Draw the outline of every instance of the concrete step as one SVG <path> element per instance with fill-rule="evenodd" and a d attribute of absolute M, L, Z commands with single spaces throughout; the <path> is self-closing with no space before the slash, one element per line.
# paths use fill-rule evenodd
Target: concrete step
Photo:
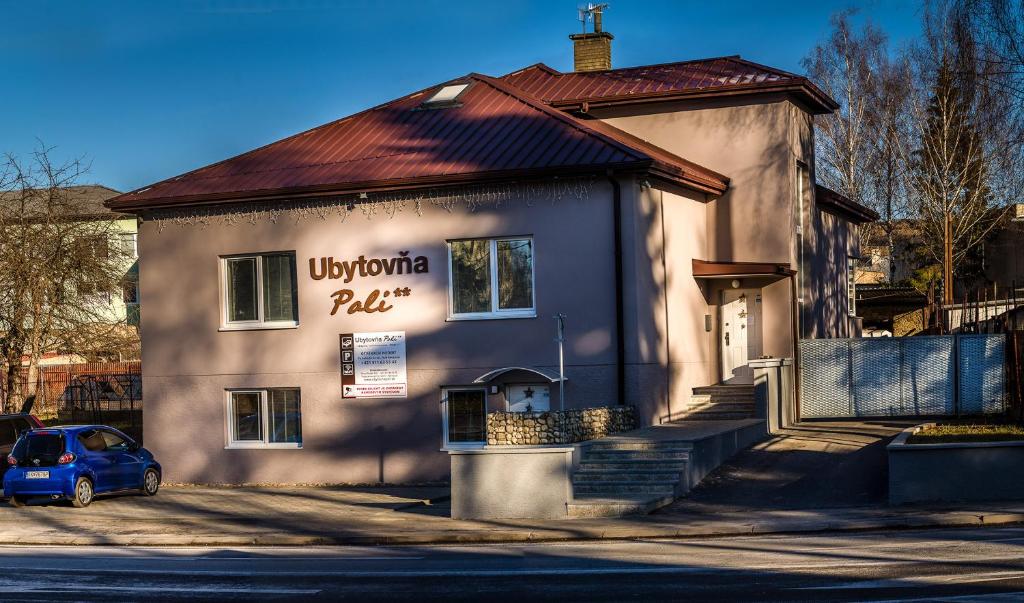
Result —
<path fill-rule="evenodd" d="M 734 401 L 743 402 L 753 402 L 756 398 L 752 394 L 748 396 L 744 395 L 694 395 L 689 398 L 692 403 L 707 402 Z"/>
<path fill-rule="evenodd" d="M 588 471 L 633 471 L 656 470 L 674 471 L 683 472 L 687 467 L 687 461 L 671 459 L 669 460 L 659 459 L 626 460 L 604 461 L 594 461 L 583 459 L 579 466 L 579 470 Z"/>
<path fill-rule="evenodd" d="M 692 394 L 699 395 L 729 394 L 754 395 L 754 385 L 713 385 L 711 386 L 704 386 L 692 388 Z"/>
<path fill-rule="evenodd" d="M 691 404 L 684 408 L 686 410 L 712 409 L 729 410 L 753 410 L 756 405 L 752 402 L 717 402 L 697 404 Z"/>
<path fill-rule="evenodd" d="M 574 473 L 572 477 L 573 483 L 643 482 L 662 482 L 671 483 L 678 482 L 682 471 L 662 470 L 649 469 L 651 470 L 609 470 L 591 471 L 581 470 Z"/>
<path fill-rule="evenodd" d="M 568 504 L 568 517 L 581 518 L 614 517 L 637 514 L 646 514 L 669 504 L 674 500 L 674 496 L 644 495 L 630 495 L 618 496 L 596 495 L 585 495 L 577 497 Z"/>
<path fill-rule="evenodd" d="M 676 461 L 689 459 L 690 449 L 674 448 L 665 448 L 649 450 L 612 450 L 584 451 L 582 461 L 621 461 L 644 460 L 661 460 Z"/>
<path fill-rule="evenodd" d="M 697 412 L 683 413 L 678 420 L 740 420 L 752 418 L 752 413 L 738 412 L 718 412 L 717 411 L 701 411 Z"/>
<path fill-rule="evenodd" d="M 587 446 L 586 450 L 598 451 L 613 450 L 657 450 L 669 448 L 674 449 L 692 449 L 692 443 L 687 441 L 659 440 L 625 440 L 605 439 L 594 441 Z"/>
<path fill-rule="evenodd" d="M 573 490 L 576 495 L 595 494 L 609 494 L 613 495 L 628 494 L 659 494 L 669 496 L 674 495 L 678 481 L 654 481 L 644 482 L 619 480 L 615 481 L 589 482 L 573 483 Z"/>

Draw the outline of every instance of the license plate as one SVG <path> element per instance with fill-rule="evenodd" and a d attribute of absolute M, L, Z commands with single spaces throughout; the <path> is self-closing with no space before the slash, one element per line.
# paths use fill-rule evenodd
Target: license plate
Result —
<path fill-rule="evenodd" d="M 48 479 L 50 475 L 50 471 L 26 471 L 26 479 Z"/>

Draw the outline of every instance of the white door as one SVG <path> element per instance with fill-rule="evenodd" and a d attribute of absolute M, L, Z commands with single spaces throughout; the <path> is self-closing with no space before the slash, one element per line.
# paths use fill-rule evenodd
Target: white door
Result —
<path fill-rule="evenodd" d="M 753 371 L 748 365 L 749 360 L 761 356 L 761 303 L 759 291 L 747 289 L 727 289 L 722 292 L 720 341 L 722 372 L 722 383 L 739 384 L 753 383 Z"/>

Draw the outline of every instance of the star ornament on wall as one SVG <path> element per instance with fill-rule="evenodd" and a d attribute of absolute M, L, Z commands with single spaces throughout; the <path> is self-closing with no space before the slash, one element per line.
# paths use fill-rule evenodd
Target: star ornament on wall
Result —
<path fill-rule="evenodd" d="M 528 399 L 532 399 L 534 396 L 534 391 L 531 387 L 527 387 L 524 391 L 524 397 Z"/>

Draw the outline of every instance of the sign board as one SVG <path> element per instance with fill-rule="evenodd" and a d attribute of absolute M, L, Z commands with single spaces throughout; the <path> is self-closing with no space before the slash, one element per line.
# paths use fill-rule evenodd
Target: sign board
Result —
<path fill-rule="evenodd" d="M 406 340 L 404 331 L 389 332 L 346 333 L 340 334 L 340 355 L 343 398 L 407 398 Z"/>
<path fill-rule="evenodd" d="M 510 412 L 548 412 L 550 409 L 550 387 L 547 385 L 541 385 L 533 384 L 531 385 L 511 385 L 507 386 L 507 396 L 508 408 Z"/>

